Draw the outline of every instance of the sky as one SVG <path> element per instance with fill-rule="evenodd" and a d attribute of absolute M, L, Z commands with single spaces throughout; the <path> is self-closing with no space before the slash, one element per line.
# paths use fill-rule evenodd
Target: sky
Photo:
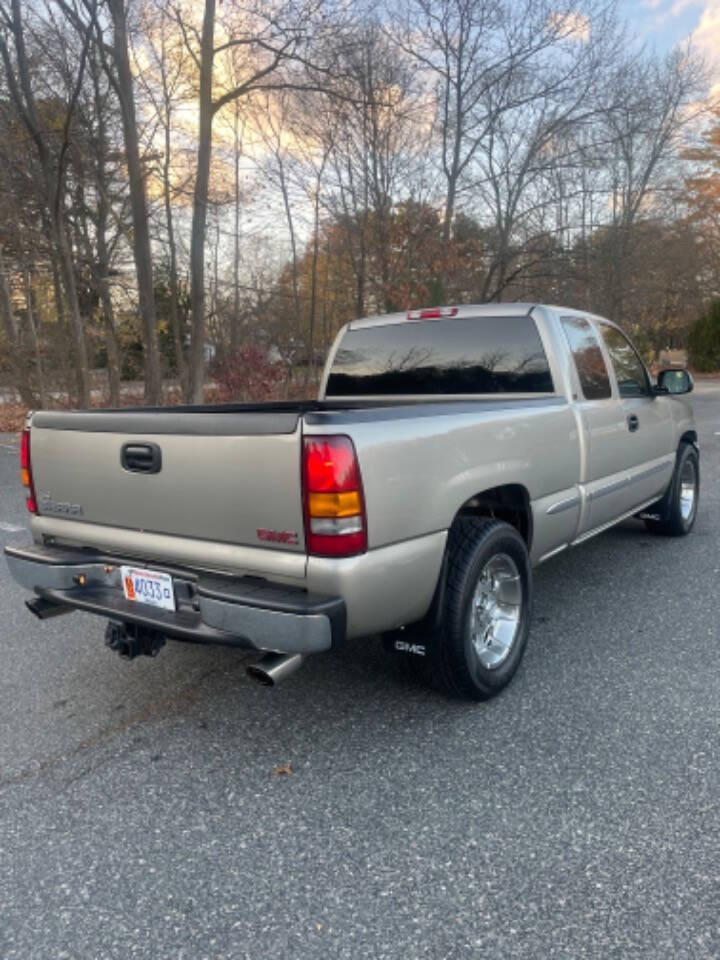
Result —
<path fill-rule="evenodd" d="M 720 93 L 720 0 L 619 0 L 619 9 L 622 15 L 637 32 L 637 37 L 660 51 L 668 50 L 692 36 L 693 43 L 705 54 L 712 66 L 714 93 Z"/>

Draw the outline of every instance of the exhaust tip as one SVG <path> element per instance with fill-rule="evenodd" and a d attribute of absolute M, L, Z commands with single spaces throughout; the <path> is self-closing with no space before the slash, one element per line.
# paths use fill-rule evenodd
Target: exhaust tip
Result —
<path fill-rule="evenodd" d="M 26 608 L 39 619 L 42 620 L 72 612 L 72 608 L 57 601 L 47 599 L 43 597 L 36 596 L 25 601 Z"/>
<path fill-rule="evenodd" d="M 268 653 L 258 662 L 247 667 L 246 672 L 249 677 L 261 685 L 269 687 L 275 686 L 278 682 L 295 672 L 303 663 L 304 657 L 300 654 L 287 655 L 274 653 Z"/>
<path fill-rule="evenodd" d="M 267 673 L 259 664 L 247 666 L 246 672 L 249 677 L 261 685 L 266 686 L 274 686 L 275 682 L 272 676 Z"/>

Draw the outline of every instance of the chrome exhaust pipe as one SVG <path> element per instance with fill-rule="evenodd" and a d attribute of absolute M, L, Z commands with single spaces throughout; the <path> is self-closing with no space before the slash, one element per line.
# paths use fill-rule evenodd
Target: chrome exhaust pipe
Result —
<path fill-rule="evenodd" d="M 247 667 L 246 672 L 249 677 L 264 686 L 273 686 L 293 673 L 302 665 L 305 657 L 301 654 L 288 655 L 275 653 L 267 653 L 260 661 Z"/>

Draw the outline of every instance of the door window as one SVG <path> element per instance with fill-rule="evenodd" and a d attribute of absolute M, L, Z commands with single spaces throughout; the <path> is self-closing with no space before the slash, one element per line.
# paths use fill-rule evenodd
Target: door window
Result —
<path fill-rule="evenodd" d="M 620 396 L 624 398 L 641 397 L 648 396 L 650 391 L 648 378 L 645 367 L 633 346 L 621 331 L 615 327 L 608 324 L 600 323 L 598 325 L 611 358 L 617 379 Z"/>
<path fill-rule="evenodd" d="M 584 397 L 588 400 L 608 399 L 611 395 L 611 389 L 607 367 L 595 332 L 587 321 L 581 318 L 567 316 L 560 319 L 575 363 Z"/>

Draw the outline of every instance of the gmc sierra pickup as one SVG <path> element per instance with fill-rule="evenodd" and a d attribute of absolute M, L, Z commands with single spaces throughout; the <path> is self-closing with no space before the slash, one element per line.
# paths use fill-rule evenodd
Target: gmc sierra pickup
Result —
<path fill-rule="evenodd" d="M 657 533 L 686 535 L 694 524 L 700 487 L 697 436 L 690 406 L 677 396 L 693 389 L 686 370 L 664 370 L 654 385 L 637 351 L 617 325 L 594 315 L 554 306 L 491 304 L 420 310 L 353 321 L 341 330 L 327 359 L 318 402 L 32 413 L 22 434 L 21 463 L 34 544 L 5 550 L 12 576 L 35 595 L 26 604 L 41 619 L 81 609 L 107 618 L 106 643 L 126 657 L 156 654 L 167 638 L 266 651 L 253 674 L 268 685 L 295 668 L 308 653 L 341 648 L 346 639 L 382 634 L 393 648 L 424 659 L 425 667 L 453 693 L 481 700 L 507 684 L 521 661 L 531 621 L 532 567 L 635 514 Z"/>

